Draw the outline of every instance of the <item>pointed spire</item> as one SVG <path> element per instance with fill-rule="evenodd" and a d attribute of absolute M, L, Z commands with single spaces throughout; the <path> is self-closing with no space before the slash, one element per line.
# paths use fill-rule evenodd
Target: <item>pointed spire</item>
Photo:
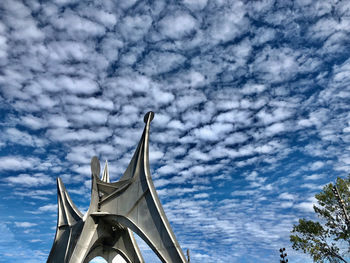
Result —
<path fill-rule="evenodd" d="M 74 204 L 69 195 L 61 179 L 59 178 L 57 179 L 58 197 L 58 227 L 67 226 L 71 226 L 75 224 L 76 222 L 81 220 L 83 215 L 81 213 L 78 209 Z"/>
<path fill-rule="evenodd" d="M 106 160 L 104 169 L 103 174 L 101 179 L 103 182 L 110 183 L 109 172 L 108 168 L 108 164 L 107 160 Z"/>
<path fill-rule="evenodd" d="M 128 166 L 121 179 L 122 180 L 126 180 L 131 178 L 134 174 L 135 169 L 138 165 L 136 164 L 139 163 L 143 166 L 143 169 L 149 170 L 149 158 L 148 154 L 149 136 L 150 124 L 154 117 L 154 112 L 150 111 L 151 112 L 146 113 L 144 117 L 145 127 L 136 150 Z"/>

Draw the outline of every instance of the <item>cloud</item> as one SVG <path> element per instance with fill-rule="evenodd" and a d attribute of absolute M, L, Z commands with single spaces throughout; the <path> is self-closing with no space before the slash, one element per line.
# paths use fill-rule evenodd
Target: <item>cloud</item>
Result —
<path fill-rule="evenodd" d="M 70 116 L 73 122 L 77 123 L 75 124 L 80 124 L 82 125 L 87 124 L 91 124 L 102 125 L 106 123 L 108 118 L 108 112 L 104 111 L 96 110 L 89 110 Z"/>
<path fill-rule="evenodd" d="M 83 44 L 78 43 L 74 41 L 53 41 L 49 43 L 48 47 L 47 47 L 50 53 L 50 55 L 53 60 L 65 62 L 63 61 L 84 61 L 86 60 L 90 50 L 89 47 Z"/>
<path fill-rule="evenodd" d="M 274 40 L 276 36 L 276 32 L 273 28 L 263 27 L 259 27 L 255 32 L 255 36 L 253 40 L 253 43 L 257 45 L 265 44 L 266 42 Z"/>
<path fill-rule="evenodd" d="M 194 197 L 196 199 L 208 198 L 210 196 L 206 193 L 201 193 L 199 194 L 195 194 Z"/>
<path fill-rule="evenodd" d="M 275 123 L 270 126 L 266 128 L 266 134 L 269 136 L 273 136 L 286 130 L 285 127 L 286 126 L 282 123 Z"/>
<path fill-rule="evenodd" d="M 247 84 L 243 87 L 241 92 L 244 94 L 250 94 L 259 93 L 263 92 L 266 88 L 267 87 L 261 84 Z"/>
<path fill-rule="evenodd" d="M 16 227 L 27 228 L 32 227 L 37 225 L 36 223 L 24 222 L 14 222 L 16 226 Z"/>
<path fill-rule="evenodd" d="M 160 74 L 168 72 L 174 70 L 179 67 L 184 63 L 186 59 L 183 55 L 171 52 L 165 52 L 151 51 L 141 64 L 138 66 L 140 71 L 149 76 L 152 75 Z"/>
<path fill-rule="evenodd" d="M 117 15 L 109 11 L 102 9 L 97 10 L 94 8 L 87 8 L 80 11 L 83 13 L 84 13 L 85 16 L 92 18 L 97 22 L 103 24 L 106 28 L 111 29 L 117 22 Z"/>
<path fill-rule="evenodd" d="M 150 27 L 152 22 L 152 18 L 150 16 L 146 15 L 137 15 L 135 16 L 128 16 L 124 17 L 122 23 L 121 28 L 122 34 L 124 38 L 130 41 L 137 41 L 142 40 L 142 39 L 147 33 Z"/>
<path fill-rule="evenodd" d="M 17 171 L 21 170 L 32 169 L 38 165 L 39 163 L 39 159 L 35 158 L 26 158 L 19 156 L 6 156 L 4 157 L 0 157 L 0 170 L 5 171 Z"/>
<path fill-rule="evenodd" d="M 208 2 L 208 0 L 200 0 L 196 1 L 192 0 L 184 0 L 184 4 L 190 8 L 191 9 L 195 11 L 201 10 L 206 7 L 206 6 Z"/>
<path fill-rule="evenodd" d="M 276 122 L 278 122 L 284 120 L 293 115 L 293 113 L 290 109 L 286 108 L 278 107 L 269 112 L 265 109 L 261 110 L 262 111 L 258 112 L 257 116 L 261 121 L 264 125 L 270 124 Z"/>
<path fill-rule="evenodd" d="M 43 32 L 39 29 L 36 22 L 33 18 L 30 12 L 30 9 L 23 4 L 18 2 L 16 2 L 11 5 L 5 5 L 6 14 L 8 14 L 5 19 L 7 19 L 7 23 L 13 27 L 13 32 L 11 33 L 11 37 L 18 40 L 28 39 L 33 40 L 41 40 L 44 36 Z M 17 20 L 13 19 L 17 16 L 22 18 Z"/>
<path fill-rule="evenodd" d="M 24 190 L 20 188 L 12 193 L 14 194 L 14 195 L 27 198 L 27 197 L 35 199 L 44 200 L 49 200 L 50 196 L 55 195 L 56 195 L 56 191 L 54 190 L 31 190 L 26 189 L 26 191 L 22 191 Z M 37 187 L 41 185 L 35 185 Z M 18 185 L 21 186 L 23 185 Z"/>
<path fill-rule="evenodd" d="M 313 207 L 314 203 L 310 202 L 303 202 L 296 204 L 294 207 L 303 211 L 306 212 L 310 213 L 314 212 Z"/>
<path fill-rule="evenodd" d="M 106 128 L 99 128 L 94 131 L 86 129 L 81 129 L 76 131 L 67 129 L 52 129 L 47 132 L 48 136 L 53 139 L 53 140 L 66 142 L 67 141 L 102 141 L 111 135 L 112 133 L 113 132 Z"/>
<path fill-rule="evenodd" d="M 188 36 L 195 31 L 196 25 L 196 19 L 189 14 L 185 13 L 176 13 L 164 17 L 159 23 L 161 33 L 168 37 L 172 39 L 178 39 L 183 37 Z"/>
<path fill-rule="evenodd" d="M 38 147 L 42 147 L 47 144 L 47 140 L 38 138 L 38 137 L 34 135 L 30 135 L 29 133 L 22 131 L 19 130 L 15 128 L 9 128 L 4 131 L 4 132 L 2 136 L 4 140 L 9 141 L 7 142 L 15 143 L 20 145 Z"/>
<path fill-rule="evenodd" d="M 0 230 L 2 234 L 0 238 L 0 244 L 1 244 L 0 248 L 1 254 L 5 257 L 11 258 L 17 260 L 24 260 L 31 263 L 39 263 L 46 260 L 46 258 L 40 250 L 35 249 L 31 249 L 26 246 L 23 246 L 25 243 L 18 240 L 18 235 L 15 235 L 13 232 L 5 222 L 0 223 Z M 18 249 L 14 249 L 14 247 L 19 248 L 17 247 L 22 247 L 21 251 L 18 251 Z"/>
<path fill-rule="evenodd" d="M 17 176 L 10 176 L 3 179 L 5 181 L 13 185 L 17 185 L 25 187 L 35 187 L 39 186 L 46 185 L 54 184 L 55 182 L 51 177 L 43 174 L 36 174 L 32 175 L 26 174 L 21 174 Z"/>
<path fill-rule="evenodd" d="M 297 53 L 291 49 L 287 48 L 275 49 L 268 47 L 266 47 L 256 58 L 253 64 L 253 69 L 256 73 L 260 74 L 262 80 L 267 80 L 270 82 L 278 82 L 288 80 L 294 76 L 298 71 L 299 66 L 296 60 Z"/>
<path fill-rule="evenodd" d="M 64 90 L 66 90 L 74 94 L 92 94 L 98 91 L 99 89 L 98 85 L 95 81 L 88 78 L 72 78 L 64 76 L 60 76 L 57 80 L 56 84 Z"/>
<path fill-rule="evenodd" d="M 313 171 L 318 170 L 324 166 L 324 163 L 321 161 L 317 161 L 313 163 L 312 162 L 310 169 Z"/>
<path fill-rule="evenodd" d="M 27 115 L 29 116 L 24 116 L 22 119 L 23 124 L 26 126 L 35 130 L 38 129 L 44 128 L 48 125 L 40 118 L 36 117 L 32 115 Z"/>
<path fill-rule="evenodd" d="M 57 204 L 49 204 L 42 206 L 38 208 L 38 210 L 40 213 L 47 212 L 57 212 Z"/>
<path fill-rule="evenodd" d="M 248 28 L 249 24 L 249 20 L 246 19 L 245 14 L 246 12 L 244 4 L 240 1 L 236 1 L 234 4 L 230 5 L 226 8 L 222 8 L 222 9 L 218 11 L 212 22 L 210 30 L 210 37 L 217 41 L 225 42 L 233 39 L 244 33 L 244 31 Z"/>
<path fill-rule="evenodd" d="M 213 141 L 217 140 L 223 136 L 225 134 L 226 134 L 232 130 L 233 128 L 232 124 L 228 124 L 216 123 L 214 124 L 205 126 L 194 130 L 194 134 L 197 138 L 205 140 Z"/>
<path fill-rule="evenodd" d="M 60 30 L 65 30 L 68 35 L 74 37 L 72 36 L 84 38 L 92 36 L 102 36 L 105 32 L 105 28 L 101 25 L 98 24 L 88 19 L 82 17 L 74 13 L 70 9 L 66 9 L 61 16 L 57 19 L 53 19 L 53 25 L 57 27 Z"/>
<path fill-rule="evenodd" d="M 296 197 L 292 194 L 285 192 L 283 193 L 282 193 L 278 196 L 280 199 L 287 200 L 294 200 L 295 198 Z"/>

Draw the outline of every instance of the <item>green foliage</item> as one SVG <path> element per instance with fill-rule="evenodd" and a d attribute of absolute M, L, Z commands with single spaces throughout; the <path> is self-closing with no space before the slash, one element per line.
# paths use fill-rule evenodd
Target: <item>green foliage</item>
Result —
<path fill-rule="evenodd" d="M 314 206 L 314 211 L 320 219 L 322 223 L 311 221 L 313 220 L 299 219 L 299 224 L 293 226 L 292 234 L 290 237 L 293 249 L 300 250 L 309 255 L 313 258 L 314 262 L 318 262 L 323 263 L 328 262 L 332 263 L 347 262 L 344 256 L 350 256 L 350 231 L 349 227 L 346 223 L 344 213 L 339 205 L 338 200 L 332 190 L 333 188 L 333 184 L 327 184 L 320 193 L 315 195 L 319 206 Z M 337 178 L 336 185 L 345 203 L 346 211 L 350 211 L 350 176 L 345 179 Z M 340 246 L 349 248 L 343 252 Z"/>

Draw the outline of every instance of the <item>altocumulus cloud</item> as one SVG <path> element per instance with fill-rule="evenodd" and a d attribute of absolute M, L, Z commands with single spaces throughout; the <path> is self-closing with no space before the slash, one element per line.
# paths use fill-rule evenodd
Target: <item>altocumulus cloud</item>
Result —
<path fill-rule="evenodd" d="M 350 53 L 350 4 L 346 1 L 297 1 L 293 3 L 269 1 L 152 1 L 69 1 L 5 0 L 0 2 L 0 169 L 1 215 L 1 230 L 12 245 L 6 246 L 6 261 L 43 262 L 48 254 L 54 234 L 56 213 L 55 178 L 62 177 L 75 203 L 85 212 L 89 204 L 90 186 L 89 160 L 94 155 L 109 161 L 112 180 L 118 179 L 127 166 L 143 128 L 143 114 L 150 110 L 157 112 L 151 127 L 151 171 L 162 202 L 182 248 L 191 250 L 191 258 L 196 262 L 271 262 L 278 259 L 279 246 L 287 247 L 292 262 L 308 262 L 303 256 L 291 250 L 288 239 L 289 231 L 299 217 L 312 217 L 313 196 L 327 183 L 350 172 L 350 117 L 349 113 Z M 141 245 L 147 262 L 155 262 L 155 256 L 145 245 Z M 23 247 L 26 255 L 17 253 L 12 247 Z M 18 234 L 18 228 L 26 229 Z"/>

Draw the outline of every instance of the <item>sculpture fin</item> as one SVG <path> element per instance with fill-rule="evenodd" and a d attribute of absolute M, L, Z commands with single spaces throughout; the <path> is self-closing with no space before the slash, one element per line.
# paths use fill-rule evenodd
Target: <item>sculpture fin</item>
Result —
<path fill-rule="evenodd" d="M 80 232 L 83 226 L 82 218 L 82 214 L 74 204 L 69 195 L 61 179 L 57 177 L 58 203 L 58 213 L 57 226 L 56 233 L 53 245 L 48 258 L 47 263 L 64 262 L 68 262 L 72 248 L 71 244 L 74 242 L 74 238 L 71 237 Z"/>
<path fill-rule="evenodd" d="M 109 173 L 108 164 L 107 160 L 106 160 L 104 169 L 103 174 L 101 179 L 103 182 L 110 183 Z"/>
<path fill-rule="evenodd" d="M 59 178 L 57 179 L 58 195 L 58 227 L 61 227 L 66 225 L 71 226 L 75 224 L 76 222 L 81 220 L 83 215 L 82 214 L 79 210 L 74 204 L 69 195 L 61 179 Z"/>

